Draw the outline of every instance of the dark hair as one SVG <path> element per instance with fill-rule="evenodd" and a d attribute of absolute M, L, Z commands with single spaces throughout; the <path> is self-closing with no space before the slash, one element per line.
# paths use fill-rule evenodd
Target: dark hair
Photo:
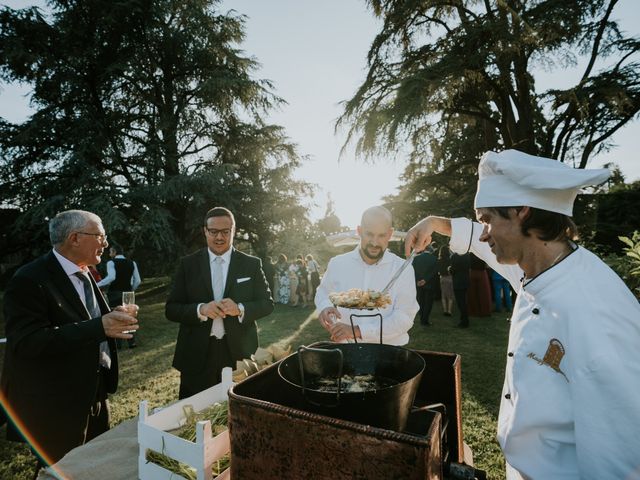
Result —
<path fill-rule="evenodd" d="M 539 209 L 534 207 L 530 207 L 530 214 L 525 218 L 521 226 L 522 233 L 526 236 L 530 235 L 529 230 L 535 230 L 538 239 L 545 241 L 564 240 L 573 240 L 577 238 L 577 228 L 574 222 L 569 216 L 560 213 Z M 518 212 L 523 208 L 522 206 L 512 207 L 495 207 L 487 209 L 494 211 L 503 218 L 509 219 L 509 209 L 513 208 Z"/>
<path fill-rule="evenodd" d="M 116 254 L 122 255 L 123 253 L 124 255 L 124 251 L 123 249 L 119 244 L 113 243 L 108 246 L 116 252 Z"/>
<path fill-rule="evenodd" d="M 214 207 L 207 212 L 204 219 L 204 225 L 206 226 L 209 218 L 216 217 L 220 217 L 225 216 L 230 218 L 235 227 L 235 219 L 233 213 L 225 207 Z"/>
<path fill-rule="evenodd" d="M 285 254 L 279 254 L 277 263 L 287 262 L 287 258 Z"/>
<path fill-rule="evenodd" d="M 444 245 L 440 247 L 438 254 L 438 258 L 443 259 L 449 259 L 450 255 L 450 251 L 448 245 Z"/>

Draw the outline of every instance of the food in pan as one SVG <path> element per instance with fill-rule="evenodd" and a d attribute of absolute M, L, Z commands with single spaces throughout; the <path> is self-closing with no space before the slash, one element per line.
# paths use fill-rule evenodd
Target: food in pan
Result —
<path fill-rule="evenodd" d="M 345 292 L 333 293 L 329 294 L 329 299 L 335 306 L 349 308 L 360 309 L 383 308 L 391 304 L 391 299 L 389 295 L 373 290 L 363 290 L 354 288 Z"/>
<path fill-rule="evenodd" d="M 395 380 L 369 374 L 356 374 L 352 375 L 346 374 L 341 377 L 340 393 L 350 393 L 376 391 L 399 383 Z M 324 392 L 337 393 L 337 377 L 318 377 L 309 381 L 307 385 L 308 389 Z"/>

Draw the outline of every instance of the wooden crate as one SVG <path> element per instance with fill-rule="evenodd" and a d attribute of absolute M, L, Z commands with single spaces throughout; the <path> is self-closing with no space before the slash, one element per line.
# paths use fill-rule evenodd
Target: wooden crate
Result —
<path fill-rule="evenodd" d="M 148 448 L 195 468 L 197 473 L 197 480 L 212 480 L 212 464 L 230 451 L 229 433 L 227 429 L 213 438 L 210 421 L 199 421 L 196 426 L 196 442 L 190 442 L 167 432 L 184 426 L 186 419 L 183 409 L 184 405 L 191 405 L 196 413 L 218 402 L 226 401 L 229 388 L 233 385 L 231 367 L 222 370 L 222 382 L 191 397 L 179 401 L 150 415 L 146 401 L 140 401 L 138 429 L 139 454 L 138 461 L 138 475 L 140 480 L 175 480 L 177 475 L 145 459 Z M 228 468 L 216 479 L 225 480 L 230 478 L 230 472 Z"/>

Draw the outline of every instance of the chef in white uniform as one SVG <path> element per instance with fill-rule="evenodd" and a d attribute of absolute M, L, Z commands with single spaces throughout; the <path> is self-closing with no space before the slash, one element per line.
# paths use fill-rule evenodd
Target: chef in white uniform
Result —
<path fill-rule="evenodd" d="M 426 217 L 409 231 L 405 244 L 407 252 L 414 247 L 419 250 L 428 245 L 434 231 L 451 237 L 450 249 L 458 253 L 472 252 L 507 279 L 518 293 L 511 320 L 505 378 L 498 422 L 498 439 L 507 460 L 507 479 L 640 479 L 640 304 L 621 279 L 594 254 L 573 242 L 575 226 L 571 220 L 573 203 L 581 187 L 601 183 L 609 177 L 608 169 L 586 170 L 574 169 L 554 160 L 531 156 L 515 150 L 509 150 L 499 153 L 487 152 L 479 164 L 479 179 L 475 205 L 478 223 L 459 218 Z"/>
<path fill-rule="evenodd" d="M 371 314 L 382 314 L 382 342 L 391 345 L 406 345 L 409 341 L 408 331 L 413 326 L 414 318 L 419 308 L 416 298 L 416 289 L 413 268 L 411 264 L 405 269 L 389 291 L 392 303 L 386 307 L 376 311 L 360 310 L 352 310 L 334 307 L 329 298 L 330 293 L 347 291 L 354 288 L 379 291 L 383 289 L 403 263 L 403 259 L 387 249 L 393 231 L 391 214 L 385 207 L 378 206 L 367 209 L 362 216 L 361 223 L 357 228 L 360 239 L 359 245 L 353 250 L 331 259 L 316 293 L 315 300 L 320 322 L 329 333 L 333 341 L 344 342 L 353 340 L 354 329 L 358 341 L 374 343 L 380 343 L 380 318 Z M 353 317 L 354 326 L 353 331 L 349 320 L 352 314 L 366 315 L 362 317 Z"/>

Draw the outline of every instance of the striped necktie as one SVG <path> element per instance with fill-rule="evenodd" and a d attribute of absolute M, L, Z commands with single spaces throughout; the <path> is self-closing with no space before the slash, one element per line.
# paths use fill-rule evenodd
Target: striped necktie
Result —
<path fill-rule="evenodd" d="M 84 292 L 85 302 L 85 306 L 91 318 L 96 318 L 101 316 L 102 314 L 95 298 L 90 280 L 83 272 L 76 272 L 74 275 L 82 281 Z M 100 365 L 106 368 L 110 368 L 111 364 L 110 350 L 107 341 L 100 342 Z"/>

